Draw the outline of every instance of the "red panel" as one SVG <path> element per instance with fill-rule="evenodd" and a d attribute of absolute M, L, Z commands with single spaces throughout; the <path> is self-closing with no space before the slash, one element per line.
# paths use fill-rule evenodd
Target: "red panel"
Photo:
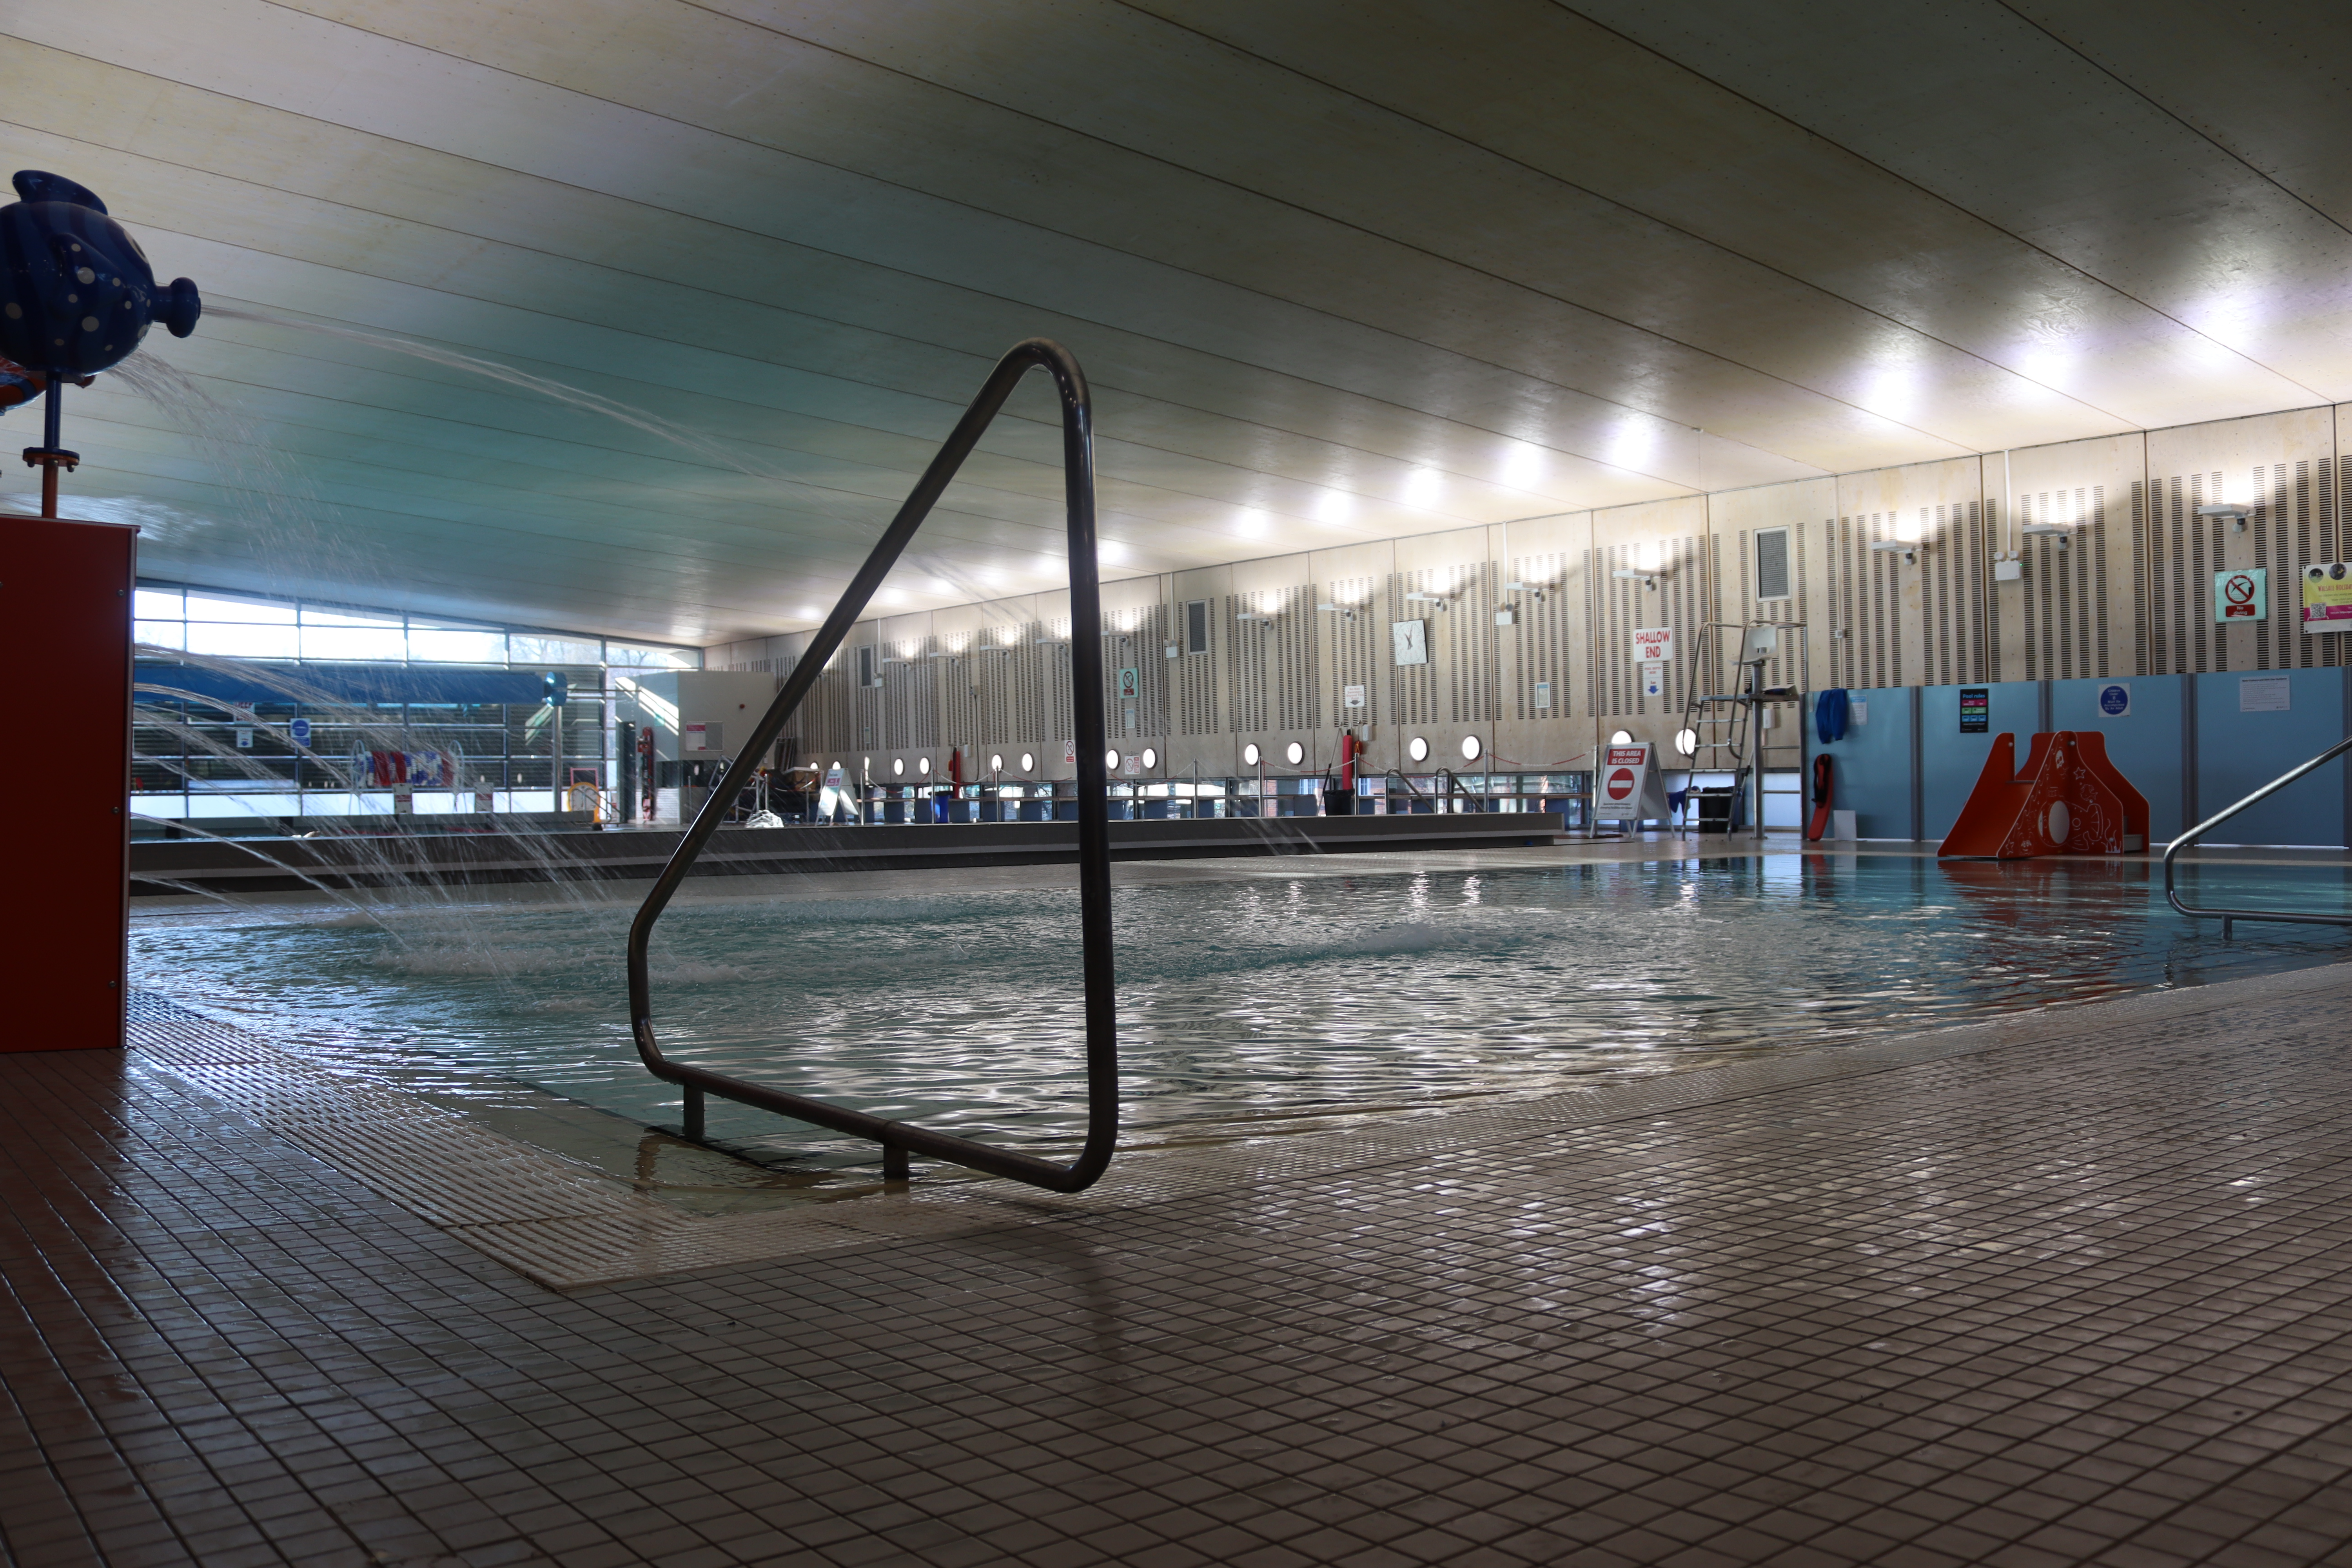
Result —
<path fill-rule="evenodd" d="M 2005 732 L 1995 739 L 1980 777 L 1952 831 L 1937 852 L 1940 857 L 2019 858 L 2058 853 L 2124 853 L 2146 848 L 2147 803 L 2107 760 L 2101 731 L 2056 731 L 2034 735 L 2023 774 L 2012 777 L 2014 735 Z"/>
<path fill-rule="evenodd" d="M 128 798 L 131 743 L 131 622 L 136 529 L 99 524 L 0 518 L 0 665 L 37 700 L 19 708 L 12 720 L 20 745 L 17 763 L 0 773 L 0 816 L 9 835 L 9 913 L 0 948 L 11 1005 L 0 1049 L 119 1048 L 122 1045 L 126 980 Z"/>

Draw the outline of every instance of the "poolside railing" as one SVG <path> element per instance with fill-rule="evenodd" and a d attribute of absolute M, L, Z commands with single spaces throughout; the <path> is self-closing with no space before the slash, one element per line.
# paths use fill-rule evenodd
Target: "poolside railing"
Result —
<path fill-rule="evenodd" d="M 2351 735 L 2175 838 L 2166 849 L 2163 858 L 2165 896 L 2174 910 L 2192 919 L 2221 919 L 2224 939 L 2231 935 L 2234 922 L 2242 921 L 2352 926 L 2352 913 L 2328 914 L 2285 910 L 2210 908 L 2189 905 L 2179 896 L 2175 886 L 2175 861 L 2181 850 L 2200 841 L 2210 831 L 2352 750 Z"/>

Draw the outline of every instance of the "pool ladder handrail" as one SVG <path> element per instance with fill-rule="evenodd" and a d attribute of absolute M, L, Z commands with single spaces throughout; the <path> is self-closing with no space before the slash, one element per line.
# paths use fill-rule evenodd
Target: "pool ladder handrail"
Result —
<path fill-rule="evenodd" d="M 2352 749 L 2352 736 L 2347 736 L 2328 749 L 2184 833 L 2168 846 L 2163 856 L 2164 890 L 2168 901 L 2176 911 L 2192 919 L 2213 918 L 2222 921 L 2222 936 L 2230 938 L 2233 922 L 2240 921 L 2352 926 L 2352 913 L 2336 915 L 2281 910 L 2209 908 L 2189 905 L 2179 898 L 2175 886 L 2175 859 L 2182 849 L 2200 840 L 2209 831 Z"/>
<path fill-rule="evenodd" d="M 1468 800 L 1474 803 L 1470 809 L 1473 813 L 1480 808 L 1475 804 L 1484 797 L 1468 790 L 1463 784 L 1458 774 L 1450 767 L 1439 766 L 1433 775 L 1433 788 L 1440 777 L 1446 783 L 1443 797 L 1450 805 L 1454 801 Z M 1449 808 L 1448 815 L 1467 814 Z"/>
<path fill-rule="evenodd" d="M 712 1095 L 876 1142 L 883 1146 L 885 1180 L 905 1180 L 911 1152 L 1062 1193 L 1082 1192 L 1105 1171 L 1116 1145 L 1118 1104 L 1104 707 L 1090 399 L 1084 374 L 1066 348 L 1034 337 L 1017 344 L 1001 359 L 812 640 L 743 745 L 743 756 L 763 755 L 814 685 L 899 556 L 1025 373 L 1042 367 L 1055 381 L 1062 414 L 1072 637 L 1069 641 L 1076 749 L 1080 928 L 1088 1106 L 1087 1133 L 1076 1159 L 1066 1165 L 790 1093 L 669 1059 L 660 1048 L 652 1020 L 648 953 L 652 931 L 665 908 L 726 815 L 725 801 L 715 790 L 698 812 L 631 923 L 627 949 L 627 980 L 634 1039 L 647 1071 L 684 1089 L 684 1135 L 698 1142 L 704 1136 L 704 1097 Z"/>

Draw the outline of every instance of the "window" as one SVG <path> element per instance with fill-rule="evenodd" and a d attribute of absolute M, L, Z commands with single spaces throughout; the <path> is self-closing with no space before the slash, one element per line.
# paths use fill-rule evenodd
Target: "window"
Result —
<path fill-rule="evenodd" d="M 877 687 L 883 684 L 877 647 L 874 645 L 859 645 L 856 649 L 856 679 L 859 687 Z"/>
<path fill-rule="evenodd" d="M 1184 652 L 1189 655 L 1208 653 L 1209 649 L 1209 602 L 1205 600 L 1188 601 L 1183 605 L 1184 625 Z"/>
<path fill-rule="evenodd" d="M 1754 536 L 1755 544 L 1757 598 L 1760 600 L 1784 599 L 1790 596 L 1790 530 L 1784 527 L 1758 531 Z"/>
<path fill-rule="evenodd" d="M 396 750 L 432 761 L 436 782 L 412 792 L 420 815 L 471 810 L 485 795 L 495 811 L 550 811 L 577 784 L 609 783 L 617 737 L 604 721 L 602 696 L 646 668 L 699 668 L 698 648 L 617 642 L 593 636 L 407 615 L 399 610 L 264 596 L 160 582 L 140 583 L 133 605 L 140 652 L 134 735 L 133 804 L 140 817 L 343 816 L 390 812 L 394 791 L 370 782 L 367 757 Z M 415 667 L 539 668 L 567 678 L 572 702 L 565 719 L 541 700 L 484 703 L 302 701 L 309 679 L 302 667 L 358 663 Z M 173 665 L 181 654 L 283 662 L 284 700 L 229 708 L 182 694 Z"/>

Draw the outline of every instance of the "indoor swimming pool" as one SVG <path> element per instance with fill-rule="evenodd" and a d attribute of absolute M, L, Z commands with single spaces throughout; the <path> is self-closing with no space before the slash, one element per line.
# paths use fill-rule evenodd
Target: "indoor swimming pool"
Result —
<path fill-rule="evenodd" d="M 1895 857 L 1778 857 L 1473 869 L 1317 868 L 1141 877 L 1117 891 L 1124 1111 L 1129 1148 L 1286 1134 L 1547 1094 L 1767 1052 L 2342 959 L 2348 938 L 2336 929 L 2246 925 L 2231 942 L 2166 910 L 2144 867 L 2074 862 L 1944 863 Z M 654 952 L 656 1015 L 672 1057 L 791 1090 L 1041 1152 L 1071 1147 L 1082 1126 L 1075 892 L 1037 886 L 957 889 L 952 872 L 923 895 L 824 897 L 806 880 L 788 894 L 681 900 L 659 928 Z M 632 902 L 614 900 L 142 913 L 133 930 L 134 984 L 335 1062 L 453 1101 L 490 1103 L 525 1084 L 642 1125 L 677 1127 L 677 1090 L 644 1073 L 626 1034 L 620 956 Z M 712 1137 L 812 1173 L 873 1165 L 872 1146 L 714 1100 Z M 2203 872 L 2206 895 L 2269 902 L 2342 899 L 2343 871 L 2264 867 Z"/>

